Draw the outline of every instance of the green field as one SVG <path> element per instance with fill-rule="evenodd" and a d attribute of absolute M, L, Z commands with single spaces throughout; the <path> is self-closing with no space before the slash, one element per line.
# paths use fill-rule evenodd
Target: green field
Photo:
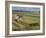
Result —
<path fill-rule="evenodd" d="M 14 19 L 14 17 L 18 12 L 14 13 L 12 15 L 12 30 L 14 31 L 18 31 L 31 30 L 39 30 L 40 28 L 40 15 L 41 14 L 37 13 L 25 12 L 20 12 L 20 14 L 23 14 L 22 20 L 18 22 L 17 23 Z"/>

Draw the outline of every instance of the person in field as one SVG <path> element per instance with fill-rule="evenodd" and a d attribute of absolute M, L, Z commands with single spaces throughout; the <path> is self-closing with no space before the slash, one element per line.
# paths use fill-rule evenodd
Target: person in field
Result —
<path fill-rule="evenodd" d="M 21 21 L 23 16 L 22 14 L 17 14 L 15 18 L 15 21 Z"/>

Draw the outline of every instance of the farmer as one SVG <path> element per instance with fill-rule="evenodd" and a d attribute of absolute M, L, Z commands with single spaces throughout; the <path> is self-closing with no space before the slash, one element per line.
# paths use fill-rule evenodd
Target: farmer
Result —
<path fill-rule="evenodd" d="M 23 16 L 22 14 L 17 14 L 16 17 L 15 21 L 21 21 Z"/>

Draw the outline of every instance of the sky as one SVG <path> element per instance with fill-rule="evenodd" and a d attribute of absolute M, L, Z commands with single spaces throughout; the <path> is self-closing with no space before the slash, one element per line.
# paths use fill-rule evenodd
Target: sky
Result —
<path fill-rule="evenodd" d="M 12 10 L 18 10 L 29 11 L 40 11 L 40 8 L 32 7 L 12 7 Z"/>

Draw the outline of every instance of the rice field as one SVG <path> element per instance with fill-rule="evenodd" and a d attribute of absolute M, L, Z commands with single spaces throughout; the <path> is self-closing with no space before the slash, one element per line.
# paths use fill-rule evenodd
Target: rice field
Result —
<path fill-rule="evenodd" d="M 20 21 L 15 21 L 15 19 L 14 19 L 16 15 L 18 12 L 14 13 L 12 15 L 12 30 L 15 31 L 20 31 L 33 30 L 39 30 L 40 28 L 40 14 L 39 13 L 35 13 L 25 12 L 20 12 L 18 13 L 23 14 L 22 20 Z"/>

